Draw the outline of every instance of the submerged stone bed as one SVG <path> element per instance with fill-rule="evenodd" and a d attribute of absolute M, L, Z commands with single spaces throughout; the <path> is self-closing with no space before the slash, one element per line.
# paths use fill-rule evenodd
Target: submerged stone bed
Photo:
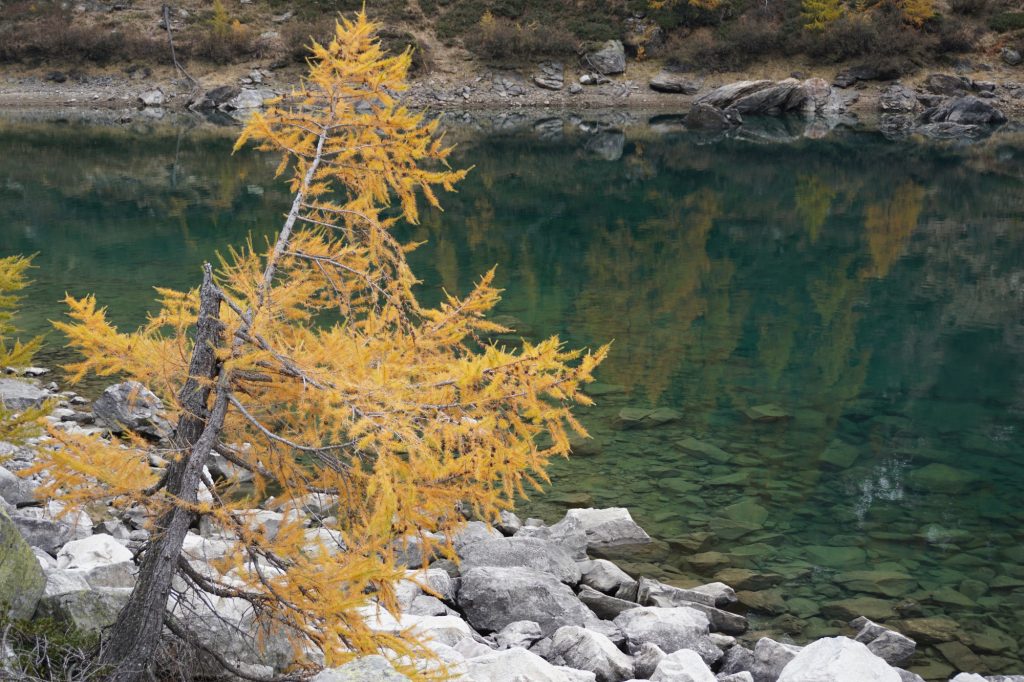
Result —
<path fill-rule="evenodd" d="M 679 587 L 642 575 L 631 575 L 602 555 L 630 555 L 653 542 L 624 507 L 571 509 L 554 525 L 504 512 L 496 527 L 472 520 L 453 542 L 459 564 L 440 558 L 425 566 L 415 545 L 407 550 L 408 578 L 397 587 L 402 614 L 398 619 L 369 601 L 362 614 L 375 629 L 394 633 L 410 627 L 422 634 L 439 660 L 413 662 L 426 671 L 443 662 L 455 679 L 470 682 L 617 682 L 646 679 L 664 682 L 919 682 L 925 679 L 901 667 L 912 663 L 919 643 L 935 646 L 948 660 L 979 661 L 969 645 L 957 638 L 955 621 L 939 617 L 904 619 L 902 633 L 868 619 L 856 599 L 832 609 L 831 618 L 849 621 L 849 636 L 823 637 L 801 647 L 774 633 L 753 633 L 742 608 L 756 612 L 757 595 L 776 584 L 771 575 L 740 569 L 718 573 L 729 580 Z M 133 518 L 58 517 L 59 508 L 32 506 L 34 482 L 14 475 L 33 461 L 33 449 L 8 446 L 3 450 L 10 458 L 0 473 L 0 601 L 13 603 L 15 617 L 50 616 L 94 632 L 111 624 L 136 583 L 134 553 L 148 537 Z M 123 384 L 109 388 L 88 412 L 85 398 L 48 386 L 5 378 L 0 381 L 0 399 L 10 408 L 26 407 L 52 397 L 61 402 L 50 419 L 71 432 L 129 429 L 160 437 L 168 428 L 155 395 Z M 270 676 L 292 663 L 291 645 L 280 637 L 268 636 L 260 653 L 250 648 L 252 613 L 232 599 L 212 598 L 208 604 L 176 604 L 175 610 L 200 640 L 252 674 Z M 405 680 L 382 656 L 369 656 L 316 675 L 315 682 Z M 224 554 L 226 543 L 209 527 L 186 537 L 185 549 L 189 562 L 211 571 L 208 561 Z M 951 682 L 1024 682 L 1024 675 L 985 676 L 961 671 Z M 281 512 L 264 508 L 252 512 L 263 524 L 272 524 Z M 624 419 L 654 419 L 657 415 L 626 412 Z M 741 601 L 733 587 L 748 595 Z"/>

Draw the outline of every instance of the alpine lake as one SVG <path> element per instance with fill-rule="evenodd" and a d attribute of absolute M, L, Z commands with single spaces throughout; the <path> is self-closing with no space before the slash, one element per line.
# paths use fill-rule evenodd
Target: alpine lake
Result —
<path fill-rule="evenodd" d="M 401 238 L 427 242 L 410 256 L 426 302 L 438 301 L 442 291 L 463 292 L 495 263 L 504 293 L 496 318 L 517 331 L 495 340 L 509 345 L 557 334 L 573 347 L 615 342 L 590 391 L 598 404 L 578 411 L 593 437 L 550 468 L 551 486 L 518 505 L 519 514 L 555 521 L 571 506 L 625 506 L 655 540 L 648 548 L 613 557 L 626 570 L 685 586 L 717 579 L 736 587 L 751 623 L 750 640 L 764 634 L 798 643 L 850 630 L 845 623 L 859 614 L 891 625 L 920 643 L 912 670 L 931 680 L 946 680 L 955 671 L 1024 674 L 1024 134 L 1008 132 L 971 145 L 888 140 L 873 131 L 848 131 L 768 143 L 754 135 L 713 139 L 642 124 L 621 131 L 565 120 L 503 132 L 453 129 L 455 167 L 476 166 L 455 194 L 442 196 L 445 212 L 426 212 L 420 225 L 401 227 Z M 63 314 L 62 296 L 94 293 L 122 329 L 140 324 L 154 302 L 153 286 L 190 288 L 200 280 L 200 264 L 251 236 L 260 241 L 278 227 L 291 198 L 273 174 L 276 159 L 248 150 L 230 154 L 236 129 L 176 123 L 123 126 L 0 119 L 0 254 L 38 254 L 20 320 L 26 335 L 43 331 Z M 54 368 L 70 358 L 53 330 L 38 363 Z M 95 396 L 105 383 L 93 380 L 76 390 Z"/>

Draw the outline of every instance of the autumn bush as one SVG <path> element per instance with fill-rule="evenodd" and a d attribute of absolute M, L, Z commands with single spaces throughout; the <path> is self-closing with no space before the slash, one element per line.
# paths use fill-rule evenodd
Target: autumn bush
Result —
<path fill-rule="evenodd" d="M 100 24 L 86 23 L 61 4 L 49 2 L 36 3 L 20 2 L 0 5 L 0 62 L 50 62 L 107 64 L 113 62 L 149 61 L 160 60 L 166 53 L 166 42 L 162 37 L 134 31 L 125 31 Z"/>
<path fill-rule="evenodd" d="M 556 26 L 534 23 L 525 25 L 487 12 L 481 18 L 475 31 L 465 37 L 466 48 L 485 59 L 500 59 L 523 60 L 543 56 L 553 56 L 569 54 L 575 52 L 577 41 L 571 34 Z"/>
<path fill-rule="evenodd" d="M 235 18 L 231 17 L 221 0 L 213 0 L 211 17 L 202 25 L 192 30 L 187 49 L 189 54 L 218 64 L 224 64 L 242 60 L 251 56 L 255 48 L 253 31 Z"/>

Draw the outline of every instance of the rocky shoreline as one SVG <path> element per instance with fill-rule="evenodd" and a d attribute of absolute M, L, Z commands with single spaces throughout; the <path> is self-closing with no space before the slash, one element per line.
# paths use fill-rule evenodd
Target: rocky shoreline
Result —
<path fill-rule="evenodd" d="M 865 67 L 802 71 L 776 66 L 749 73 L 705 74 L 677 71 L 654 62 L 628 61 L 619 41 L 609 41 L 602 49 L 584 56 L 578 65 L 547 61 L 516 69 L 497 69 L 480 66 L 441 68 L 412 80 L 404 99 L 412 107 L 451 118 L 477 119 L 496 111 L 510 119 L 563 117 L 598 110 L 625 112 L 641 110 L 676 116 L 678 129 L 706 131 L 732 131 L 764 117 L 793 116 L 813 121 L 817 137 L 837 127 L 876 127 L 892 137 L 916 135 L 932 139 L 976 140 L 1001 127 L 1019 131 L 1024 120 L 1024 80 L 1018 54 L 1004 55 L 1000 64 L 967 62 L 909 77 Z M 123 123 L 139 120 L 159 120 L 173 112 L 194 111 L 218 123 L 237 123 L 269 99 L 284 93 L 298 76 L 292 69 L 256 64 L 250 68 L 216 71 L 204 76 L 198 88 L 166 69 L 134 68 L 92 74 L 42 70 L 0 73 L 0 110 L 92 110 L 100 117 Z"/>
<path fill-rule="evenodd" d="M 741 606 L 749 607 L 749 595 L 772 586 L 772 576 L 738 568 L 721 581 L 681 586 L 626 572 L 606 557 L 639 552 L 652 540 L 624 508 L 574 508 L 554 525 L 505 513 L 494 527 L 474 520 L 453 540 L 459 563 L 435 556 L 426 564 L 414 543 L 405 554 L 409 579 L 397 586 L 401 616 L 386 613 L 370 597 L 361 615 L 376 629 L 392 633 L 410 627 L 423 634 L 438 659 L 412 662 L 423 671 L 443 663 L 456 679 L 477 682 L 545 681 L 550 682 L 617 682 L 646 679 L 668 682 L 910 682 L 924 679 L 900 666 L 911 666 L 919 643 L 944 647 L 968 662 L 973 654 L 940 617 L 903 620 L 904 634 L 853 612 L 836 615 L 849 620 L 849 636 L 819 638 L 801 647 L 780 634 L 752 632 Z M 39 481 L 16 475 L 31 465 L 36 447 L 48 447 L 44 437 L 27 447 L 4 446 L 5 465 L 0 468 L 0 546 L 10 549 L 0 556 L 0 601 L 11 603 L 15 617 L 45 616 L 72 623 L 82 630 L 97 631 L 110 624 L 135 584 L 135 555 L 148 538 L 139 518 L 111 516 L 105 511 L 63 517 L 56 505 L 41 506 L 32 495 Z M 48 369 L 29 368 L 0 381 L 0 399 L 10 409 L 21 409 L 53 399 L 58 405 L 49 418 L 55 427 L 80 434 L 133 432 L 156 441 L 170 433 L 158 399 L 139 385 L 124 383 L 108 387 L 94 403 L 47 380 Z M 208 602 L 171 605 L 198 638 L 253 674 L 269 675 L 284 670 L 292 660 L 291 645 L 282 637 L 267 637 L 263 652 L 251 648 L 252 613 L 226 597 Z M 407 679 L 380 657 L 369 657 L 318 674 L 316 682 Z M 281 510 L 271 499 L 251 513 L 255 523 L 270 533 L 283 512 L 305 514 L 312 539 L 321 531 L 318 520 L 331 512 L 329 500 L 311 500 L 302 510 Z M 185 546 L 190 564 L 206 572 L 227 547 L 214 528 L 203 526 L 189 534 Z M 1024 675 L 985 676 L 963 671 L 952 682 L 1024 682 Z M 214 479 L 232 476 L 231 464 L 219 459 L 210 464 Z M 154 455 L 152 466 L 164 465 Z"/>

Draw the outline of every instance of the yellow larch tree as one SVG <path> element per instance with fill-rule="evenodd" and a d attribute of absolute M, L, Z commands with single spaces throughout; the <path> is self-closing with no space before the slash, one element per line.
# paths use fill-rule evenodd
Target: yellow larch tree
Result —
<path fill-rule="evenodd" d="M 30 284 L 26 274 L 31 265 L 31 258 L 19 256 L 0 258 L 0 368 L 14 367 L 23 368 L 31 364 L 33 356 L 41 347 L 42 337 L 36 337 L 25 343 L 12 337 L 18 331 L 14 322 L 18 304 L 21 299 L 20 292 Z M 20 410 L 9 410 L 0 402 L 0 441 L 19 444 L 40 431 L 39 421 L 46 412 L 45 406 Z"/>
<path fill-rule="evenodd" d="M 376 632 L 362 618 L 369 594 L 392 614 L 399 610 L 393 584 L 405 574 L 396 554 L 412 540 L 426 553 L 451 553 L 450 540 L 468 513 L 489 520 L 542 480 L 550 457 L 568 454 L 570 433 L 586 434 L 569 410 L 574 403 L 590 404 L 581 388 L 608 350 L 568 351 L 556 337 L 512 351 L 479 340 L 502 329 L 484 318 L 500 298 L 490 271 L 462 299 L 450 294 L 436 309 L 419 305 L 405 254 L 415 245 L 400 243 L 390 230 L 400 219 L 416 223 L 418 198 L 438 207 L 437 190 L 451 190 L 465 174 L 446 165 L 449 152 L 435 126 L 398 103 L 412 55 L 387 55 L 380 49 L 373 24 L 362 14 L 340 23 L 328 45 L 313 44 L 308 75 L 289 97 L 250 119 L 237 143 L 281 154 L 279 173 L 288 175 L 294 199 L 276 238 L 264 248 L 248 245 L 221 258 L 218 269 L 206 265 L 201 288 L 186 293 L 159 289 L 159 310 L 139 330 L 124 334 L 111 325 L 94 298 L 68 299 L 70 321 L 58 324 L 83 359 L 67 367 L 74 377 L 124 375 L 146 384 L 168 404 L 175 427 L 165 469 L 153 470 L 144 445 L 53 433 L 61 446 L 47 450 L 39 466 L 50 478 L 42 493 L 75 508 L 102 499 L 118 509 L 145 509 L 152 537 L 140 559 L 139 582 L 110 632 L 102 656 L 113 682 L 142 681 L 164 628 L 196 645 L 174 607 L 189 603 L 189 594 L 245 600 L 266 625 L 286 632 L 297 655 L 294 673 L 337 664 L 361 653 L 384 653 L 393 659 L 427 654 L 413 634 Z M 181 556 L 188 528 L 201 516 L 231 539 L 229 551 L 201 573 Z M 236 480 L 212 481 L 203 468 L 215 453 L 252 477 L 255 493 L 245 498 L 230 495 Z M 250 510 L 272 491 L 283 515 L 274 533 L 253 521 Z M 332 512 L 312 527 L 305 511 L 310 496 L 327 497 Z M 215 651 L 207 652 L 225 666 L 232 663 Z"/>
<path fill-rule="evenodd" d="M 846 9 L 841 0 L 802 0 L 801 7 L 801 16 L 805 22 L 804 27 L 810 30 L 822 30 L 845 14 Z"/>

